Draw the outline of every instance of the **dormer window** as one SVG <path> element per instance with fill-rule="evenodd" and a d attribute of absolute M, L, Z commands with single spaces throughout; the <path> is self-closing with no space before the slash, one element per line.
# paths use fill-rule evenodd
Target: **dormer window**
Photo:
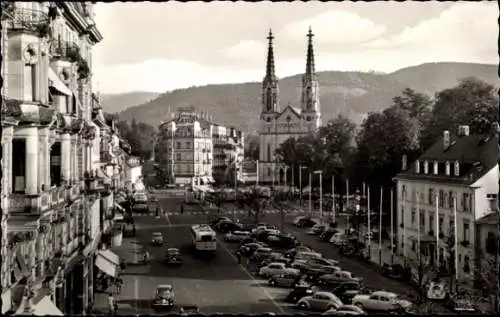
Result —
<path fill-rule="evenodd" d="M 436 175 L 438 174 L 438 163 L 439 162 L 435 161 L 433 163 L 433 174 Z"/>
<path fill-rule="evenodd" d="M 419 160 L 416 160 L 415 163 L 415 168 L 416 174 L 419 174 L 420 172 L 420 164 Z"/>
<path fill-rule="evenodd" d="M 454 170 L 454 174 L 455 176 L 459 176 L 460 174 L 460 163 L 457 161 L 455 161 Z"/>
<path fill-rule="evenodd" d="M 450 163 L 451 162 L 447 161 L 445 163 L 445 172 L 448 177 L 450 174 Z"/>
<path fill-rule="evenodd" d="M 428 162 L 426 161 L 424 161 L 424 174 L 428 174 L 429 170 L 428 172 Z"/>

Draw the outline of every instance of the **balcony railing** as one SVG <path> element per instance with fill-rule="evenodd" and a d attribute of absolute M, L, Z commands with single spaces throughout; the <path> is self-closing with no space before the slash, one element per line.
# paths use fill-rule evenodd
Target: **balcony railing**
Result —
<path fill-rule="evenodd" d="M 49 30 L 49 19 L 48 14 L 40 10 L 36 10 L 24 8 L 16 8 L 6 14 L 11 17 L 7 19 L 7 28 L 15 30 L 23 30 L 37 33 L 45 35 Z"/>
<path fill-rule="evenodd" d="M 50 52 L 53 58 L 61 58 L 66 59 L 71 62 L 77 62 L 80 58 L 80 51 L 79 47 L 75 42 L 58 40 L 53 40 L 50 44 Z"/>

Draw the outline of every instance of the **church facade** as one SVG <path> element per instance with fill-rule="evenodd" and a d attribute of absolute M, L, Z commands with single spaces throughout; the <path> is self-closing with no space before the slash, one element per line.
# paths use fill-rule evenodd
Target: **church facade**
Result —
<path fill-rule="evenodd" d="M 285 167 L 278 161 L 275 153 L 281 144 L 291 137 L 298 138 L 316 130 L 321 126 L 321 116 L 319 96 L 319 86 L 317 76 L 315 71 L 314 52 L 312 39 L 314 35 L 309 28 L 307 51 L 306 66 L 306 70 L 302 78 L 302 90 L 300 103 L 299 107 L 293 106 L 289 104 L 282 108 L 280 107 L 278 80 L 275 73 L 275 68 L 272 31 L 269 32 L 266 72 L 262 85 L 262 106 L 260 118 L 260 128 L 259 133 L 260 137 L 259 160 L 258 170 L 260 183 L 269 184 L 283 184 L 284 180 Z"/>

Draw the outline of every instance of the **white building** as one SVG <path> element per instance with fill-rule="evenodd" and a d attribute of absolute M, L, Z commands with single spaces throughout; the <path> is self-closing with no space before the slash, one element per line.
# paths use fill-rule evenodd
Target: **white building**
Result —
<path fill-rule="evenodd" d="M 131 157 L 127 160 L 126 175 L 126 179 L 127 189 L 131 191 L 142 191 L 146 189 L 143 183 L 143 177 L 141 161 L 138 157 Z"/>
<path fill-rule="evenodd" d="M 306 71 L 302 79 L 302 85 L 301 108 L 288 105 L 282 110 L 280 109 L 279 96 L 278 79 L 275 74 L 275 69 L 272 32 L 270 32 L 268 38 L 269 42 L 266 71 L 262 86 L 262 108 L 260 118 L 260 138 L 259 161 L 259 181 L 265 183 L 283 182 L 285 170 L 279 166 L 276 158 L 275 151 L 283 142 L 292 137 L 297 138 L 306 134 L 317 130 L 321 124 L 321 115 L 319 97 L 319 85 L 315 69 L 314 54 L 312 40 L 313 35 L 311 30 L 309 30 L 308 39 Z"/>
<path fill-rule="evenodd" d="M 498 163 L 499 152 L 497 136 L 484 135 L 469 135 L 469 126 L 460 126 L 457 134 L 446 130 L 437 142 L 413 163 L 408 166 L 403 158 L 403 171 L 396 177 L 398 193 L 397 198 L 398 236 L 398 251 L 409 259 L 418 260 L 417 252 L 420 243 L 422 259 L 426 265 L 437 266 L 437 262 L 443 267 L 448 268 L 456 261 L 449 252 L 454 246 L 447 246 L 448 237 L 454 237 L 454 224 L 457 223 L 458 267 L 458 278 L 466 282 L 472 280 L 474 271 L 475 243 L 475 221 L 489 212 L 488 194 L 497 193 L 499 176 Z M 457 220 L 454 216 L 454 201 L 456 200 Z"/>

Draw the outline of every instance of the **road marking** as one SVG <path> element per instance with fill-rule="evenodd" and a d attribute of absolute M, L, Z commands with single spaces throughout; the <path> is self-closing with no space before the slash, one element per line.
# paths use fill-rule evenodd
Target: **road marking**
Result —
<path fill-rule="evenodd" d="M 239 264 L 242 269 L 245 273 L 249 277 L 256 283 L 263 292 L 271 301 L 280 311 L 280 313 L 284 313 L 285 312 L 283 309 L 269 293 L 267 290 L 260 285 L 259 281 L 256 280 L 252 274 L 248 271 L 246 267 L 241 264 Z M 231 256 L 233 260 L 237 263 L 238 261 L 234 254 L 222 243 L 221 242 L 219 238 L 216 238 L 217 243 Z"/>

